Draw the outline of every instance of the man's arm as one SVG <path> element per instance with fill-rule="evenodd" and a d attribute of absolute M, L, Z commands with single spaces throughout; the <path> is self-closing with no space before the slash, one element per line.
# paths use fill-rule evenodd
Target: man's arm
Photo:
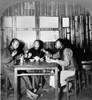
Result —
<path fill-rule="evenodd" d="M 6 63 L 8 63 L 12 61 L 13 59 L 13 58 L 8 49 L 5 49 L 1 57 L 1 62 Z"/>
<path fill-rule="evenodd" d="M 64 60 L 55 60 L 51 62 L 55 62 L 58 63 L 61 67 L 62 65 L 62 69 L 64 69 L 68 66 L 70 65 L 70 61 L 73 55 L 73 53 L 71 49 L 66 48 L 63 53 L 64 57 Z"/>
<path fill-rule="evenodd" d="M 66 48 L 63 53 L 64 57 L 64 60 L 57 60 L 57 63 L 63 67 L 65 67 L 70 65 L 70 61 L 73 55 L 73 53 L 71 49 Z M 63 69 L 64 69 L 65 68 L 63 68 Z"/>
<path fill-rule="evenodd" d="M 54 59 L 59 59 L 60 57 L 60 55 L 58 51 L 57 53 L 53 54 L 52 57 Z"/>

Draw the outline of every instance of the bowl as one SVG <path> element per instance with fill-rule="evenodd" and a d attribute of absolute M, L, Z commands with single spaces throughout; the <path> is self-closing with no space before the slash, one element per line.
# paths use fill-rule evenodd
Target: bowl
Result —
<path fill-rule="evenodd" d="M 33 58 L 37 61 L 38 61 L 41 59 L 37 56 Z"/>
<path fill-rule="evenodd" d="M 34 59 L 30 59 L 30 62 L 34 62 Z"/>

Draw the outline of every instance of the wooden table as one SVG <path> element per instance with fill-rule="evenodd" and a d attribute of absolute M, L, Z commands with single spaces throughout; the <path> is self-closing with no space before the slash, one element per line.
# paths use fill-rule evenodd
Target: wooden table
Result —
<path fill-rule="evenodd" d="M 20 76 L 23 76 L 28 75 L 26 76 L 39 75 L 47 75 L 51 76 L 51 75 L 55 76 L 55 100 L 58 100 L 58 69 L 57 64 L 53 63 L 48 63 L 44 62 L 38 63 L 34 62 L 36 63 L 26 63 L 22 65 L 15 65 L 14 72 L 14 100 L 18 100 L 18 92 L 17 94 L 18 90 L 17 91 L 18 87 L 18 83 L 17 85 L 18 81 L 18 77 Z M 30 71 L 30 73 L 23 73 L 19 74 L 18 71 Z M 35 72 L 32 72 L 33 71 Z"/>

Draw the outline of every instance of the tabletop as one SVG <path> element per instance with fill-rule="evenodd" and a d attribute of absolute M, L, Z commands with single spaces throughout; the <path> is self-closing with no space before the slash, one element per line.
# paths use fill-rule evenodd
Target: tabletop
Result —
<path fill-rule="evenodd" d="M 38 68 L 44 67 L 42 68 L 47 67 L 56 67 L 60 66 L 56 63 L 47 63 L 46 61 L 40 62 L 33 62 L 27 61 L 29 62 L 24 62 L 21 66 L 20 64 L 13 66 L 17 68 L 19 67 L 23 68 L 21 67 L 25 68 L 23 67 L 27 68 L 28 67 L 34 67 L 32 68 L 37 67 L 35 68 L 39 67 Z"/>

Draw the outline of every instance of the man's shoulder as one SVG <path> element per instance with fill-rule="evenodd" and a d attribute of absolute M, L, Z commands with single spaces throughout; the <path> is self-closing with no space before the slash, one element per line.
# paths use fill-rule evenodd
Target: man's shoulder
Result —
<path fill-rule="evenodd" d="M 65 47 L 64 52 L 72 52 L 72 49 L 68 48 L 66 48 Z"/>
<path fill-rule="evenodd" d="M 63 54 L 71 57 L 73 56 L 73 53 L 72 49 L 68 48 L 65 48 L 63 53 L 65 53 Z"/>
<path fill-rule="evenodd" d="M 36 50 L 34 48 L 30 48 L 29 51 L 30 52 L 32 52 Z"/>
<path fill-rule="evenodd" d="M 2 53 L 9 52 L 10 52 L 10 47 L 6 47 L 4 48 Z"/>

